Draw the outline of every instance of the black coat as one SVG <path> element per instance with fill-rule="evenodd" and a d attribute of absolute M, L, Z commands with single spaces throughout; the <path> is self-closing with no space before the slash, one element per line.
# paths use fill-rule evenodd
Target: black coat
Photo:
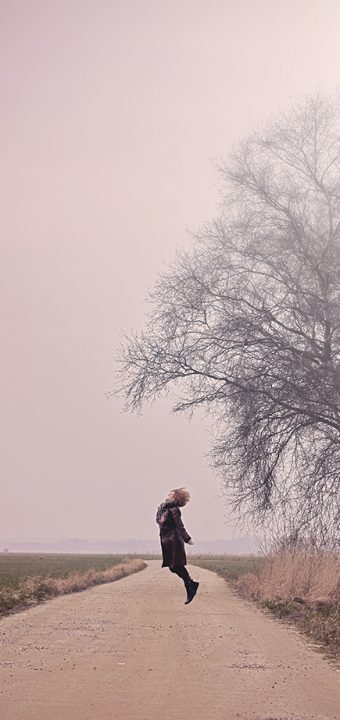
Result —
<path fill-rule="evenodd" d="M 163 559 L 162 567 L 168 567 L 172 568 L 181 565 L 187 565 L 184 543 L 188 543 L 191 538 L 185 528 L 181 518 L 181 511 L 177 505 L 170 505 L 165 508 L 161 519 L 159 523 L 160 531 L 160 537 Z"/>

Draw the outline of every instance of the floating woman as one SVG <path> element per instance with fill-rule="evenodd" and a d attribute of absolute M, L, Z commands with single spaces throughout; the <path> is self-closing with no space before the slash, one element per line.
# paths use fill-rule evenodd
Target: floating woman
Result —
<path fill-rule="evenodd" d="M 184 543 L 195 544 L 186 530 L 182 521 L 180 508 L 187 504 L 190 499 L 190 493 L 183 487 L 171 490 L 168 494 L 165 501 L 158 506 L 156 517 L 156 521 L 159 526 L 163 560 L 162 567 L 169 567 L 170 571 L 176 574 L 183 580 L 187 593 L 185 604 L 189 604 L 196 595 L 199 584 L 191 578 L 185 566 L 187 562 Z"/>

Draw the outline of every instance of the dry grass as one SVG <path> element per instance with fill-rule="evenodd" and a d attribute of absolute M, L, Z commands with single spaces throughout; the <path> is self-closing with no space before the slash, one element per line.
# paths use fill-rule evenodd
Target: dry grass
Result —
<path fill-rule="evenodd" d="M 112 567 L 99 571 L 91 569 L 84 572 L 74 572 L 62 578 L 43 578 L 38 576 L 26 578 L 17 588 L 12 587 L 2 588 L 0 592 L 0 615 L 25 607 L 38 604 L 38 603 L 56 596 L 81 591 L 96 585 L 111 582 L 143 569 L 147 565 L 142 559 L 133 559 L 125 563 L 117 564 Z"/>
<path fill-rule="evenodd" d="M 261 600 L 293 600 L 297 599 L 310 602 L 340 603 L 340 556 L 336 554 L 303 551 L 295 552 L 286 550 L 268 556 L 260 574 L 251 573 L 241 577 L 238 582 L 238 588 L 244 589 L 244 593 Z"/>
<path fill-rule="evenodd" d="M 333 655 L 338 655 L 340 646 L 340 555 L 335 553 L 284 550 L 268 556 L 261 571 L 257 573 L 246 573 L 237 580 L 236 587 L 243 596 L 257 600 L 278 616 L 292 621 L 302 630 L 329 648 Z"/>

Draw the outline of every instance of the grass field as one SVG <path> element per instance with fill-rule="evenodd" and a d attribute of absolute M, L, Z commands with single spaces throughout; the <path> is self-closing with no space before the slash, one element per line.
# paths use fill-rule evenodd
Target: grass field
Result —
<path fill-rule="evenodd" d="M 0 556 L 0 591 L 4 588 L 17 588 L 21 585 L 23 581 L 30 577 L 51 578 L 64 578 L 76 572 L 83 573 L 89 570 L 102 571 L 121 563 L 131 558 L 121 555 L 111 555 L 51 554 L 2 553 Z"/>
<path fill-rule="evenodd" d="M 112 582 L 132 573 L 142 570 L 146 565 L 144 561 L 133 556 L 109 555 L 13 554 L 9 553 L 0 556 L 0 616 L 53 598 L 59 595 L 78 592 L 100 584 Z"/>
<path fill-rule="evenodd" d="M 265 558 L 258 556 L 242 555 L 238 556 L 228 555 L 220 556 L 222 555 L 191 555 L 188 560 L 190 564 L 194 564 L 204 568 L 215 572 L 228 581 L 236 581 L 241 575 L 251 573 L 258 574 L 264 566 Z"/>
<path fill-rule="evenodd" d="M 113 555 L 53 554 L 0 553 L 0 591 L 4 588 L 18 588 L 28 577 L 53 578 L 64 578 L 76 572 L 83 573 L 89 570 L 99 572 L 129 560 L 136 556 L 126 555 Z M 241 575 L 248 573 L 258 573 L 265 563 L 262 557 L 250 556 L 190 555 L 188 562 L 214 571 L 229 581 L 237 580 Z M 138 556 L 143 559 L 161 559 L 156 555 L 142 555 Z"/>

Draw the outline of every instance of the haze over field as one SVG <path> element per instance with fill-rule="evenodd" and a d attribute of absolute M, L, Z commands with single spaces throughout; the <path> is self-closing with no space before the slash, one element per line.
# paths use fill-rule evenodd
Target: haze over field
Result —
<path fill-rule="evenodd" d="M 186 231 L 213 217 L 220 197 L 211 160 L 222 156 L 255 125 L 287 106 L 291 98 L 322 88 L 330 91 L 339 84 L 340 52 L 338 37 L 340 6 L 336 0 L 278 0 L 208 1 L 200 0 L 89 1 L 3 0 L 0 4 L 0 84 L 2 107 L 0 119 L 1 169 L 1 320 L 2 326 L 1 533 L 4 538 L 45 540 L 58 538 L 149 539 L 156 530 L 154 519 L 155 507 L 171 487 L 185 483 L 192 491 L 192 502 L 185 511 L 185 521 L 195 541 L 228 538 L 240 533 L 225 521 L 222 492 L 208 465 L 209 423 L 198 416 L 191 421 L 169 413 L 170 401 L 163 401 L 145 411 L 143 418 L 122 414 L 120 401 L 104 399 L 113 384 L 113 357 L 124 329 L 142 327 L 146 307 L 143 301 L 156 276 L 177 249 L 191 244 Z"/>
<path fill-rule="evenodd" d="M 6 538 L 0 538 L 0 549 L 13 553 L 64 553 L 91 554 L 132 554 L 136 553 L 147 554 L 160 554 L 159 540 L 156 536 L 150 539 L 133 539 L 121 540 L 117 539 L 113 541 L 72 539 L 64 540 L 58 540 L 16 541 Z M 221 539 L 207 541 L 199 539 L 193 548 L 187 548 L 188 555 L 197 554 L 223 554 L 246 555 L 259 552 L 259 548 L 253 537 L 245 536 L 225 540 Z"/>

